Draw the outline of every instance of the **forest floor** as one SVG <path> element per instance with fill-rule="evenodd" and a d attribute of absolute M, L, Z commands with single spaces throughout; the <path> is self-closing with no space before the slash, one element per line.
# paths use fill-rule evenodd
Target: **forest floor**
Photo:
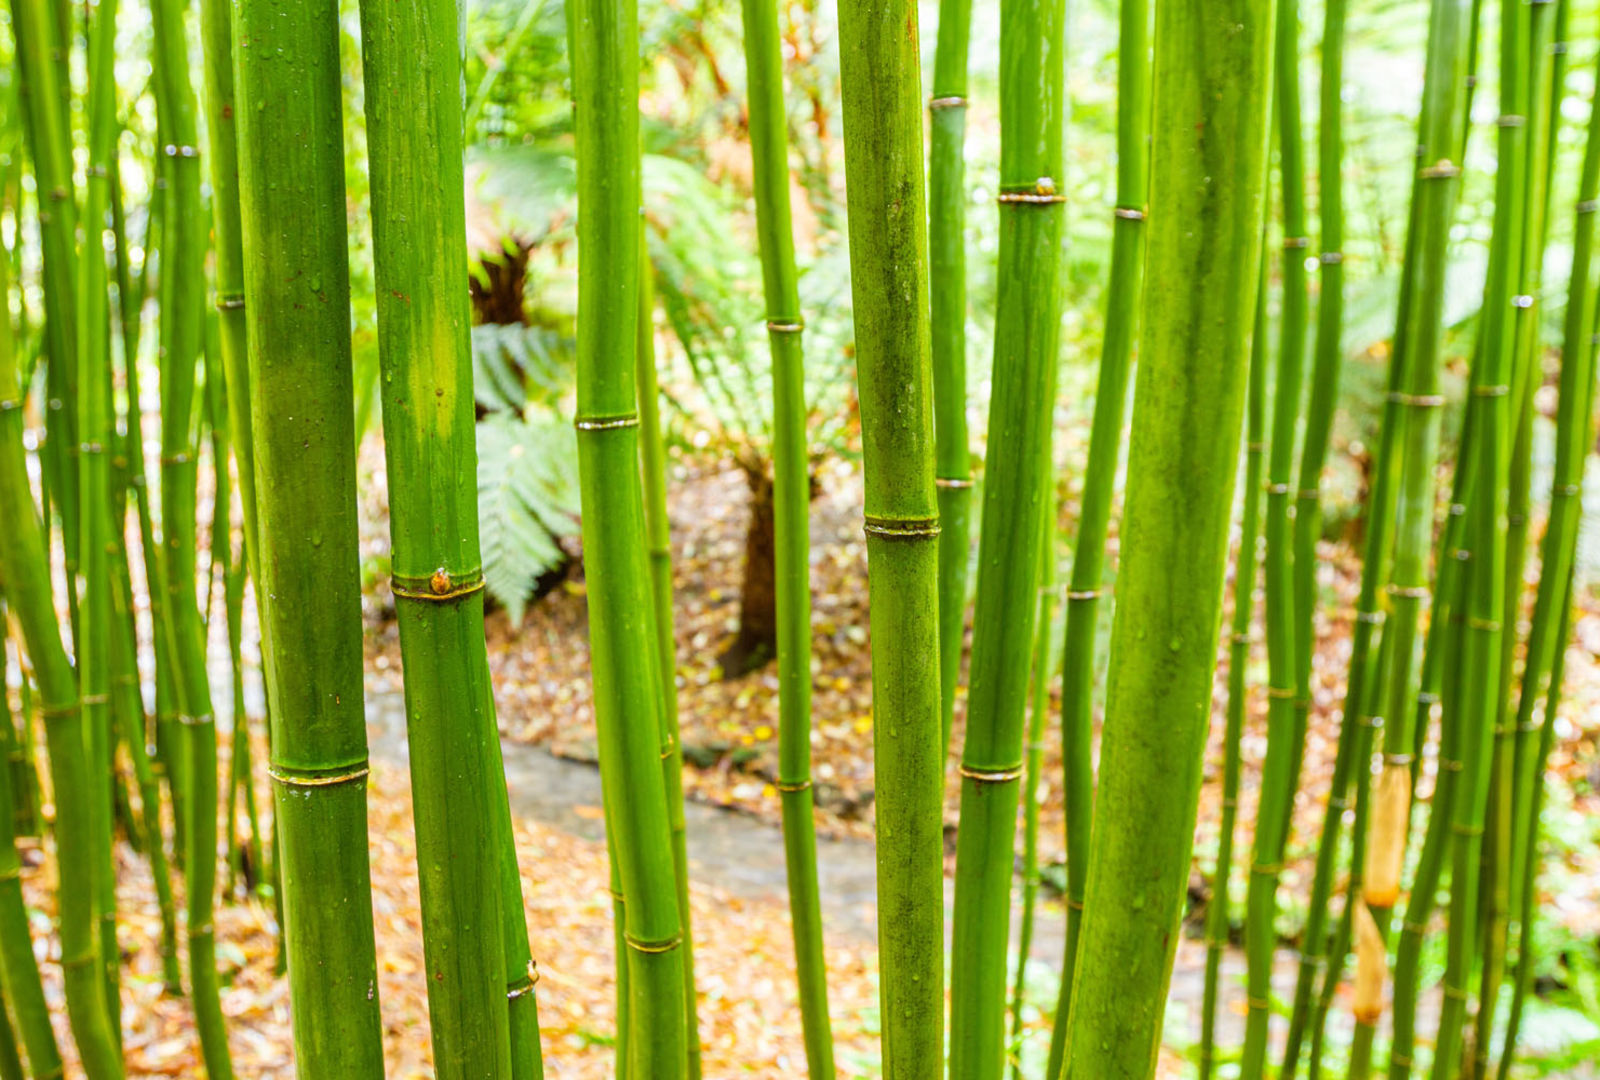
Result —
<path fill-rule="evenodd" d="M 734 681 L 721 679 L 716 657 L 735 631 L 745 521 L 744 483 L 737 473 L 685 473 L 673 485 L 679 683 L 688 797 L 705 807 L 727 808 L 751 823 L 740 843 L 779 845 L 775 791 L 776 681 L 770 667 Z M 613 994 L 611 913 L 597 799 L 564 808 L 592 829 L 565 828 L 528 813 L 516 823 L 528 922 L 541 977 L 538 989 L 548 1076 L 607 1077 L 612 1067 Z M 859 531 L 859 477 L 844 468 L 826 475 L 813 511 L 814 749 L 821 834 L 864 848 L 872 829 L 871 709 L 864 548 Z M 706 1075 L 710 1078 L 800 1076 L 803 1064 L 786 907 L 780 897 L 697 881 L 691 893 Z M 380 993 L 390 1078 L 431 1077 L 409 783 L 403 757 L 386 748 L 382 718 L 373 718 L 374 754 L 369 813 Z M 576 572 L 512 628 L 502 612 L 491 616 L 489 635 L 502 726 L 507 739 L 583 763 L 594 759 L 583 584 Z M 1600 936 L 1600 848 L 1592 840 L 1600 802 L 1600 606 L 1587 598 L 1568 657 L 1568 691 L 1551 766 L 1560 807 L 1590 824 L 1590 842 L 1560 846 L 1544 874 L 1543 908 L 1580 941 Z M 119 844 L 119 919 L 125 957 L 124 1024 L 131 1077 L 199 1077 L 188 1003 L 162 993 L 159 918 L 146 863 Z M 253 900 L 222 905 L 216 918 L 226 1013 L 239 1077 L 277 1080 L 293 1076 L 287 982 L 274 974 L 275 926 L 270 909 Z M 1286 932 L 1299 923 L 1331 766 L 1357 569 L 1344 544 L 1323 547 L 1316 700 L 1283 892 Z M 842 1076 L 875 1076 L 877 1055 L 876 959 L 869 933 L 845 927 L 829 934 L 831 1011 Z M 52 936 L 54 871 L 49 848 L 29 848 L 24 880 L 52 1004 L 62 1003 Z M 1221 742 L 1215 731 L 1207 759 L 1191 893 L 1191 927 L 1208 897 L 1220 793 Z M 398 650 L 381 591 L 369 606 L 369 699 L 397 701 Z M 1044 861 L 1059 863 L 1063 853 L 1058 733 L 1047 724 L 1040 836 Z M 1263 739 L 1264 692 L 1255 689 L 1245 745 L 1239 843 L 1248 845 Z M 1060 903 L 1048 898 L 1030 972 L 1035 1005 L 1052 1000 Z M 1181 1017 L 1197 1010 L 1190 978 L 1201 947 L 1192 939 L 1182 943 L 1174 1009 Z M 1030 1062 L 1047 1036 L 1047 1014 L 1028 1008 Z M 1163 1059 L 1163 1078 L 1186 1075 L 1180 1036 Z M 1259 646 L 1251 662 L 1252 687 L 1265 682 Z M 951 782 L 945 820 L 953 828 L 958 807 Z M 1233 883 L 1236 912 L 1243 883 L 1239 855 Z M 964 720 L 958 701 L 956 745 Z"/>

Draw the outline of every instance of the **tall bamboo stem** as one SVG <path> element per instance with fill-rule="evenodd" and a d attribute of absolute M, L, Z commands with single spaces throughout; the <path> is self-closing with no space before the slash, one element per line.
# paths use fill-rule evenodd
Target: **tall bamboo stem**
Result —
<path fill-rule="evenodd" d="M 1152 1077 L 1190 858 L 1211 695 L 1247 369 L 1247 343 L 1259 270 L 1273 30 L 1273 6 L 1266 0 L 1173 0 L 1156 8 L 1151 216 L 1140 371 L 1136 383 L 1125 517 L 1145 524 L 1124 540 L 1087 894 L 1064 1076 L 1078 1080 Z"/>
<path fill-rule="evenodd" d="M 773 0 L 744 0 L 742 6 L 757 214 L 774 398 L 773 442 L 778 622 L 780 776 L 787 872 L 801 1014 L 810 1076 L 815 1080 L 834 1076 L 817 868 L 810 752 L 811 648 L 809 562 L 809 515 L 810 485 L 801 336 L 804 322 L 800 305 L 791 218 L 787 130 L 777 6 Z M 954 649 L 959 660 L 961 607 L 956 607 Z M 965 572 L 965 544 L 963 539 L 960 573 Z M 956 569 L 941 565 L 941 576 Z"/>
<path fill-rule="evenodd" d="M 283 6 L 273 0 L 244 0 L 235 8 L 242 238 L 252 255 L 244 269 L 261 572 L 258 579 L 271 716 L 271 759 L 283 893 L 285 946 L 300 1075 L 317 1080 L 375 1080 L 383 1074 L 366 835 L 367 746 L 364 727 L 355 484 L 355 452 L 337 5 L 325 0 Z"/>
<path fill-rule="evenodd" d="M 919 1080 L 940 1074 L 943 1056 L 942 750 L 940 682 L 932 678 L 931 658 L 940 656 L 939 556 L 927 301 L 928 276 L 917 15 L 915 0 L 843 0 L 838 9 L 849 232 L 863 447 L 873 673 L 880 985 L 885 1080 Z"/>

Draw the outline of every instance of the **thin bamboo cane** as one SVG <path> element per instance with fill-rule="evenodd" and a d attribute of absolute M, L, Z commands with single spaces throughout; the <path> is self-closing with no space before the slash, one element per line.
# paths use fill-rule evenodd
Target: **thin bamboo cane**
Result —
<path fill-rule="evenodd" d="M 81 546 L 76 561 L 84 582 L 75 646 L 83 721 L 87 729 L 91 784 L 90 809 L 95 835 L 95 857 L 91 868 L 100 938 L 101 977 L 113 1037 L 121 1042 L 120 949 L 117 942 L 113 826 L 114 744 L 111 728 L 112 613 L 110 547 L 114 545 L 109 452 L 112 444 L 110 286 L 102 236 L 109 205 L 109 160 L 114 154 L 116 135 L 114 66 L 117 5 L 114 0 L 101 0 L 92 13 L 89 32 L 88 141 L 83 249 L 78 260 L 77 332 L 75 426 L 82 440 L 77 447 L 80 502 L 75 509 Z"/>
<path fill-rule="evenodd" d="M 1127 401 L 1128 372 L 1136 333 L 1144 273 L 1150 118 L 1149 29 L 1151 10 L 1150 0 L 1120 0 L 1119 15 L 1117 134 L 1117 179 L 1106 330 L 1101 353 L 1084 488 L 1067 601 L 1062 680 L 1062 729 L 1067 861 L 1067 929 L 1061 982 L 1047 1067 L 1050 1077 L 1059 1072 L 1063 1055 L 1088 869 L 1088 851 L 1093 809 L 1092 712 L 1095 679 L 1094 658 L 1106 574 L 1105 543 L 1111 516 Z"/>
<path fill-rule="evenodd" d="M 1600 309 L 1594 290 L 1595 219 L 1600 197 L 1600 106 L 1592 106 L 1579 185 L 1567 306 L 1564 319 L 1555 460 L 1546 529 L 1541 552 L 1541 572 L 1515 721 L 1518 741 L 1514 780 L 1519 801 L 1513 823 L 1517 831 L 1510 870 L 1520 881 L 1515 910 L 1520 926 L 1519 962 L 1498 1070 L 1501 1080 L 1507 1077 L 1521 1023 L 1524 1000 L 1531 980 L 1531 950 L 1539 809 L 1543 798 L 1543 767 L 1549 748 L 1556 704 L 1561 692 L 1561 668 L 1567 636 L 1585 457 L 1593 436 L 1593 402 L 1595 374 L 1594 312 Z M 1535 720 L 1534 709 L 1547 673 L 1549 677 L 1548 699 L 1542 724 Z M 1538 745 L 1524 749 L 1522 733 L 1538 728 Z"/>
<path fill-rule="evenodd" d="M 934 408 L 937 500 L 941 529 L 938 542 L 939 633 L 942 745 L 947 756 L 951 739 L 955 693 L 959 684 L 967 602 L 972 472 L 966 409 L 966 209 L 965 154 L 971 0 L 940 0 L 929 122 L 929 169 L 928 173 L 930 328 Z"/>
<path fill-rule="evenodd" d="M 55 801 L 61 965 L 69 1021 L 88 1080 L 121 1080 L 124 1071 L 110 1023 L 100 964 L 91 866 L 95 843 L 89 803 L 90 774 L 86 736 L 75 675 L 63 647 L 51 589 L 44 535 L 29 487 L 23 442 L 23 397 L 8 312 L 0 321 L 0 509 L 9 525 L 0 531 L 0 579 L 21 626 L 40 691 Z M 8 267 L 0 271 L 0 295 L 7 294 Z"/>
<path fill-rule="evenodd" d="M 1247 674 L 1254 616 L 1260 533 L 1260 498 L 1266 430 L 1267 261 L 1263 255 L 1257 286 L 1246 404 L 1245 465 L 1239 545 L 1235 566 L 1228 674 L 1228 693 L 1224 740 L 1224 758 L 1218 852 L 1206 914 L 1206 949 L 1199 1070 L 1201 1080 L 1209 1080 L 1216 1068 L 1215 1038 L 1221 961 L 1230 936 L 1230 892 L 1241 767 L 1241 746 L 1248 694 Z"/>
<path fill-rule="evenodd" d="M 1259 273 L 1270 89 L 1273 10 L 1268 0 L 1182 1 L 1156 7 L 1151 217 L 1140 370 L 1136 382 L 1125 517 L 1144 524 L 1124 539 L 1088 886 L 1064 1076 L 1113 1080 L 1152 1077 L 1190 857 L 1208 720 L 1248 365 L 1246 345 Z"/>
<path fill-rule="evenodd" d="M 1058 191 L 1064 169 L 1064 4 L 1059 0 L 1002 0 L 999 280 L 989 437 L 982 511 L 967 721 L 961 768 L 961 826 L 957 835 L 950 1019 L 950 1075 L 953 1080 L 1000 1080 L 1005 1066 L 1006 969 L 1017 813 L 1023 768 L 1024 720 L 1046 510 L 1062 301 L 1060 286 L 1065 196 Z"/>
<path fill-rule="evenodd" d="M 1268 747 L 1264 763 L 1247 895 L 1246 937 L 1248 966 L 1247 1021 L 1241 1068 L 1243 1080 L 1259 1080 L 1266 1068 L 1271 971 L 1276 949 L 1276 894 L 1299 775 L 1306 711 L 1298 672 L 1305 667 L 1296 648 L 1296 633 L 1308 620 L 1296 620 L 1291 487 L 1296 432 L 1301 404 L 1307 313 L 1306 233 L 1300 97 L 1297 5 L 1291 0 L 1280 0 L 1277 13 L 1274 94 L 1283 214 L 1282 294 L 1278 343 L 1279 349 L 1269 441 L 1264 525 L 1265 545 L 1263 571 L 1269 680 Z"/>
<path fill-rule="evenodd" d="M 22 862 L 17 848 L 11 804 L 15 794 L 11 769 L 0 769 L 0 984 L 25 1050 L 30 1073 L 38 1080 L 52 1080 L 65 1076 L 37 963 L 21 887 Z M 9 696 L 5 649 L 0 641 L 0 727 L 10 733 L 13 724 Z M 9 335 L 9 304 L 5 304 L 9 267 L 2 251 L 0 254 L 0 314 L 0 336 Z"/>
<path fill-rule="evenodd" d="M 608 843 L 615 853 L 624 896 L 630 1025 L 625 1066 L 629 1077 L 674 1080 L 687 1072 L 682 934 L 672 842 L 660 757 L 659 696 L 653 675 L 652 606 L 640 479 L 635 364 L 640 269 L 638 87 L 638 12 L 633 0 L 584 0 L 568 14 L 580 212 L 577 410 L 579 465 L 595 703 L 603 784 L 611 810 Z"/>
<path fill-rule="evenodd" d="M 191 82 L 184 5 L 178 0 L 160 0 L 152 6 L 152 24 L 156 38 L 154 72 L 162 84 L 167 143 L 162 150 L 170 160 L 172 211 L 167 217 L 162 273 L 165 289 L 161 331 L 163 350 L 160 374 L 162 410 L 161 459 L 162 544 L 165 550 L 166 628 L 174 669 L 178 718 L 181 726 L 187 820 L 184 835 L 191 996 L 207 1074 L 214 1080 L 228 1080 L 232 1071 L 216 967 L 213 917 L 217 855 L 217 778 L 216 735 L 207 669 L 205 632 L 196 598 L 197 397 L 194 383 L 203 342 L 205 232 L 201 222 L 200 173 L 196 96 Z"/>
<path fill-rule="evenodd" d="M 1031 695 L 1024 753 L 1022 903 L 1018 932 L 1017 965 L 1011 991 L 1011 1023 L 1007 1046 L 1011 1080 L 1022 1080 L 1022 1046 L 1028 961 L 1034 934 L 1038 892 L 1041 879 L 1038 845 L 1039 821 L 1039 792 L 1044 756 L 1043 729 L 1049 706 L 1052 675 L 1054 598 L 1057 590 L 1055 567 L 1056 503 L 1053 464 L 1047 458 L 1044 479 L 1046 512 L 1042 522 L 1040 552 L 1041 567 L 1032 658 Z"/>
<path fill-rule="evenodd" d="M 1525 162 L 1526 117 L 1527 85 L 1526 54 L 1531 22 L 1520 4 L 1503 9 L 1501 32 L 1501 111 L 1495 224 L 1483 319 L 1483 370 L 1472 391 L 1484 397 L 1480 434 L 1475 440 L 1478 488 L 1468 510 L 1474 557 L 1467 584 L 1467 613 L 1460 676 L 1461 773 L 1453 813 L 1449 934 L 1444 996 L 1436 1039 L 1432 1076 L 1437 1080 L 1453 1076 L 1461 1053 L 1461 1031 L 1468 995 L 1466 984 L 1476 955 L 1480 868 L 1500 675 L 1507 555 L 1506 526 L 1508 450 L 1514 433 L 1510 405 L 1515 335 L 1508 316 L 1524 250 L 1522 235 L 1527 174 Z"/>
<path fill-rule="evenodd" d="M 1358 987 L 1365 989 L 1358 1002 L 1350 1077 L 1365 1078 L 1370 1070 L 1370 1051 L 1382 1004 L 1381 992 L 1387 964 L 1386 945 L 1391 910 L 1399 899 L 1410 815 L 1416 684 L 1413 673 L 1423 609 L 1428 597 L 1427 568 L 1435 505 L 1434 482 L 1442 400 L 1438 387 L 1449 239 L 1461 167 L 1449 157 L 1461 125 L 1464 100 L 1465 34 L 1469 17 L 1468 0 L 1443 0 L 1433 5 L 1413 201 L 1419 203 L 1415 303 L 1397 313 L 1397 322 L 1410 324 L 1404 333 L 1410 343 L 1397 400 L 1403 411 L 1393 560 L 1387 588 L 1391 610 L 1383 631 L 1383 679 L 1374 686 L 1374 703 L 1383 719 L 1383 770 L 1369 802 L 1360 905 L 1354 909 L 1359 928 Z"/>
<path fill-rule="evenodd" d="M 787 128 L 777 5 L 773 0 L 746 0 L 741 4 L 749 95 L 749 122 L 774 400 L 773 474 L 777 569 L 780 773 L 778 786 L 782 800 L 787 874 L 801 1016 L 810 1077 L 817 1080 L 834 1075 L 816 855 L 810 751 L 811 646 L 809 560 L 810 485 L 802 340 L 804 319 L 800 305 L 791 218 Z M 965 542 L 963 537 L 959 571 L 963 605 L 955 609 L 954 657 L 959 660 L 961 612 L 964 604 Z M 941 637 L 941 665 L 950 639 Z M 941 564 L 941 575 L 958 572 Z M 662 675 L 670 681 L 672 668 L 666 666 Z"/>
<path fill-rule="evenodd" d="M 670 527 L 666 504 L 665 446 L 661 429 L 653 321 L 654 299 L 653 278 L 644 231 L 641 227 L 638 345 L 635 358 L 640 417 L 641 475 L 652 594 L 653 637 L 656 644 L 655 676 L 658 689 L 662 774 L 672 840 L 676 891 L 683 928 L 685 1016 L 688 1080 L 698 1080 L 701 1074 L 701 1053 L 690 919 L 689 878 L 676 681 L 676 643 L 673 617 Z M 809 747 L 809 730 L 804 734 Z"/>
<path fill-rule="evenodd" d="M 914 0 L 849 0 L 838 5 L 847 200 L 865 481 L 865 517 L 873 649 L 874 740 L 883 1075 L 888 1080 L 919 1080 L 940 1074 L 943 1056 L 943 926 L 942 751 L 940 682 L 932 677 L 931 658 L 939 656 L 939 533 L 927 310 L 928 270 L 924 209 L 920 65 Z"/>
<path fill-rule="evenodd" d="M 385 454 L 390 483 L 393 584 L 402 649 L 432 1034 L 439 1075 L 461 1079 L 510 1073 L 509 1012 L 503 1003 L 507 977 L 494 784 L 504 785 L 503 774 L 491 771 L 489 743 L 498 740 L 482 621 L 483 579 L 478 529 L 469 302 L 458 276 L 466 264 L 461 79 L 456 0 L 406 5 L 362 4 L 362 42 L 371 174 Z"/>
<path fill-rule="evenodd" d="M 270 0 L 244 0 L 235 7 L 235 35 L 243 44 L 236 61 L 243 248 L 253 253 L 244 268 L 261 573 L 258 579 L 272 729 L 270 740 L 283 891 L 284 933 L 298 1066 L 304 1078 L 378 1080 L 383 1069 L 366 836 L 367 750 L 364 725 L 355 488 L 355 452 L 337 5 L 326 0 L 282 6 Z"/>

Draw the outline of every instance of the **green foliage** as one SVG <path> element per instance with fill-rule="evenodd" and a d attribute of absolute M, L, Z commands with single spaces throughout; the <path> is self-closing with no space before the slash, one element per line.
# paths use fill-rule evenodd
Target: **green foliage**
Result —
<path fill-rule="evenodd" d="M 571 425 L 551 412 L 532 410 L 523 418 L 504 413 L 491 414 L 477 424 L 480 537 L 487 590 L 506 607 L 514 624 L 522 620 L 532 583 L 569 557 L 559 540 L 578 533 L 579 507 L 575 437 Z"/>

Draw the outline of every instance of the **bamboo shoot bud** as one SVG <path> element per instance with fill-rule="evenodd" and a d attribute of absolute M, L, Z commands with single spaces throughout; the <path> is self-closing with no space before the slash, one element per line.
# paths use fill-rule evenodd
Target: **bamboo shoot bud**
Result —
<path fill-rule="evenodd" d="M 1377 784 L 1368 839 L 1368 860 L 1363 892 L 1365 904 L 1375 907 L 1390 908 L 1399 900 L 1411 790 L 1411 776 L 1408 762 L 1386 762 Z"/>
<path fill-rule="evenodd" d="M 1357 964 L 1353 1008 L 1354 1017 L 1361 1024 L 1374 1025 L 1382 1013 L 1384 985 L 1387 972 L 1387 954 L 1384 938 L 1367 903 L 1358 901 L 1354 912 Z M 1386 769 L 1379 788 L 1388 783 L 1391 770 Z"/>

